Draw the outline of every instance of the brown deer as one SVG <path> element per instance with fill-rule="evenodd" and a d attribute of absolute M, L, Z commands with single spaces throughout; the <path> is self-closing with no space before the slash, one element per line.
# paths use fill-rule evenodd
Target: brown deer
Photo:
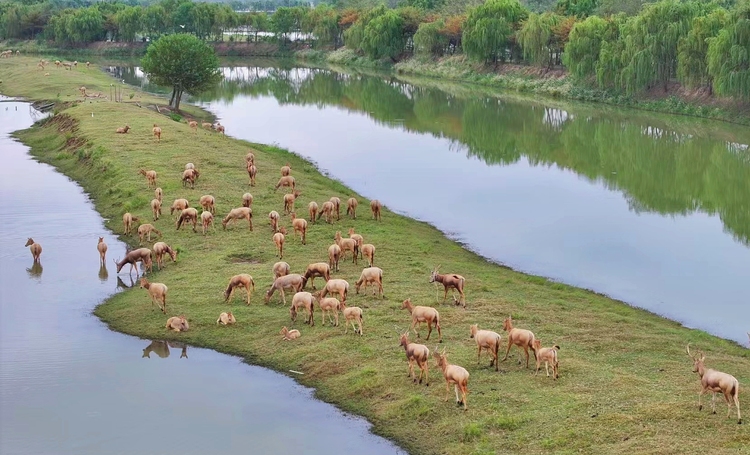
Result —
<path fill-rule="evenodd" d="M 445 289 L 443 304 L 447 298 L 447 293 L 449 289 L 456 289 L 460 295 L 460 299 L 455 301 L 461 304 L 465 308 L 466 306 L 464 290 L 465 277 L 455 274 L 438 274 L 439 265 L 431 273 L 429 283 L 437 282 L 443 284 Z"/>

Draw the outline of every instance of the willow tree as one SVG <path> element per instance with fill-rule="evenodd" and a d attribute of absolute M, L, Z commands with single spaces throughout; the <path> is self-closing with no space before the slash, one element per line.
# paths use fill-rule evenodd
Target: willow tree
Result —
<path fill-rule="evenodd" d="M 704 7 L 699 2 L 691 1 L 667 0 L 647 5 L 635 19 L 628 34 L 623 34 L 624 44 L 622 59 L 623 67 L 620 82 L 621 87 L 630 93 L 660 85 L 666 90 L 670 79 L 676 75 L 678 42 L 689 33 L 694 18 L 701 14 Z"/>
<path fill-rule="evenodd" d="M 709 40 L 717 35 L 726 25 L 730 17 L 726 10 L 719 8 L 704 16 L 695 17 L 689 32 L 678 44 L 678 55 L 677 76 L 682 83 L 691 88 L 706 85 L 710 88 L 711 84 L 708 68 L 707 57 Z"/>
<path fill-rule="evenodd" d="M 561 22 L 562 18 L 556 14 L 547 12 L 542 14 L 531 13 L 521 28 L 517 33 L 517 39 L 523 51 L 524 59 L 537 66 L 546 66 L 551 67 L 554 63 L 553 57 L 552 42 L 554 38 L 554 29 Z"/>
<path fill-rule="evenodd" d="M 379 59 L 387 57 L 395 61 L 397 56 L 403 52 L 405 43 L 404 28 L 404 20 L 396 11 L 390 10 L 384 14 L 377 17 L 370 21 L 365 28 L 362 43 L 362 49 L 371 59 Z"/>
<path fill-rule="evenodd" d="M 115 16 L 115 20 L 117 24 L 121 38 L 125 41 L 130 42 L 134 41 L 136 34 L 142 30 L 143 18 L 143 8 L 133 6 L 135 7 L 128 7 L 118 12 Z"/>
<path fill-rule="evenodd" d="M 362 13 L 358 15 L 356 20 L 344 33 L 344 41 L 347 47 L 356 51 L 361 51 L 364 38 L 365 29 L 369 22 L 375 18 L 384 14 L 389 10 L 382 4 L 378 6 Z M 353 15 L 349 14 L 344 17 L 350 17 Z M 345 19 L 342 16 L 342 21 Z"/>
<path fill-rule="evenodd" d="M 708 60 L 708 73 L 713 79 L 713 86 L 716 93 L 723 96 L 734 96 L 745 100 L 750 99 L 750 2 L 744 2 L 744 4 L 738 5 L 733 13 L 730 23 L 714 38 L 710 40 L 707 56 Z"/>
<path fill-rule="evenodd" d="M 173 87 L 170 104 L 175 110 L 179 110 L 181 98 L 184 93 L 198 94 L 212 87 L 221 80 L 222 76 L 219 70 L 219 62 L 214 50 L 194 35 L 182 33 L 164 36 L 151 44 L 141 62 L 144 72 L 150 80 L 159 85 Z"/>
<path fill-rule="evenodd" d="M 563 63 L 570 73 L 576 77 L 581 79 L 585 79 L 595 75 L 596 69 L 600 54 L 602 42 L 606 39 L 611 26 L 608 21 L 597 16 L 590 16 L 584 20 L 575 24 L 570 32 L 563 56 Z"/>
<path fill-rule="evenodd" d="M 418 54 L 437 56 L 443 55 L 448 44 L 448 38 L 444 33 L 445 23 L 442 19 L 434 22 L 425 22 L 420 25 L 414 37 L 415 52 Z"/>
<path fill-rule="evenodd" d="M 316 45 L 320 46 L 333 45 L 334 47 L 338 45 L 341 33 L 339 22 L 340 19 L 339 12 L 331 6 L 326 4 L 319 4 L 317 7 L 309 11 L 302 23 L 302 30 L 307 33 L 312 33 L 316 40 Z"/>
<path fill-rule="evenodd" d="M 495 62 L 504 60 L 515 31 L 520 27 L 520 23 L 528 17 L 528 11 L 516 0 L 487 0 L 485 3 L 471 10 L 464 25 L 464 30 L 462 38 L 464 50 L 469 57 L 475 60 L 485 62 Z"/>

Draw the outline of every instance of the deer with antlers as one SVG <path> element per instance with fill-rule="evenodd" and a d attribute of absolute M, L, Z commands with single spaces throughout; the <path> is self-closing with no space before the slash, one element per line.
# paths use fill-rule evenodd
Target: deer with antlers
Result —
<path fill-rule="evenodd" d="M 716 415 L 716 393 L 720 392 L 723 394 L 728 406 L 727 419 L 731 414 L 732 400 L 737 409 L 737 414 L 738 424 L 742 423 L 739 400 L 739 382 L 735 377 L 729 374 L 710 369 L 706 369 L 704 365 L 705 356 L 701 351 L 694 357 L 690 352 L 688 342 L 687 349 L 687 353 L 694 362 L 693 372 L 698 373 L 701 379 L 701 390 L 699 393 L 699 411 L 702 410 L 702 395 L 709 391 L 712 392 L 712 412 Z"/>
<path fill-rule="evenodd" d="M 460 295 L 460 299 L 456 299 L 454 294 L 454 301 L 456 304 L 460 304 L 465 308 L 466 306 L 464 288 L 465 279 L 463 276 L 455 274 L 439 274 L 438 272 L 440 265 L 438 265 L 431 273 L 429 282 L 432 283 L 437 282 L 443 284 L 445 289 L 443 304 L 447 298 L 447 293 L 449 289 L 456 289 Z"/>

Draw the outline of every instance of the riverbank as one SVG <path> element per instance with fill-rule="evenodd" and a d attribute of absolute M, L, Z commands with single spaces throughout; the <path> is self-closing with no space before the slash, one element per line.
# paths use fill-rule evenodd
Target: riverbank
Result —
<path fill-rule="evenodd" d="M 295 52 L 295 58 L 306 62 L 334 64 L 349 67 L 390 71 L 398 75 L 409 75 L 475 84 L 516 92 L 554 98 L 597 103 L 667 113 L 719 120 L 750 126 L 750 103 L 740 103 L 714 97 L 704 91 L 688 91 L 676 83 L 671 85 L 668 92 L 654 91 L 636 97 L 613 91 L 590 88 L 572 80 L 564 69 L 547 70 L 526 66 L 505 64 L 494 67 L 472 63 L 462 55 L 447 57 L 436 60 L 427 58 L 411 57 L 393 64 L 385 61 L 375 61 L 359 55 L 346 47 L 335 51 L 303 50 Z"/>
<path fill-rule="evenodd" d="M 0 42 L 0 49 L 9 49 L 18 50 L 25 55 L 56 55 L 60 56 L 89 58 L 98 57 L 141 57 L 145 54 L 148 43 L 142 42 L 95 42 L 83 45 L 61 48 L 57 47 L 51 42 L 31 40 L 22 41 L 14 40 Z M 306 46 L 300 43 L 292 43 L 282 46 L 273 41 L 244 42 L 240 41 L 227 41 L 207 43 L 213 47 L 217 55 L 225 57 L 290 57 Z"/>
<path fill-rule="evenodd" d="M 413 453 L 487 453 L 523 450 L 530 453 L 581 451 L 585 453 L 619 452 L 702 453 L 709 436 L 718 453 L 735 453 L 750 442 L 750 436 L 719 408 L 719 417 L 695 410 L 697 379 L 683 350 L 687 341 L 706 352 L 709 366 L 733 373 L 745 385 L 750 379 L 750 350 L 593 293 L 493 265 L 450 241 L 434 227 L 385 211 L 381 224 L 370 220 L 366 199 L 360 197 L 359 220 L 311 225 L 306 247 L 288 235 L 285 258 L 297 272 L 310 262 L 324 261 L 335 231 L 353 227 L 378 248 L 375 263 L 385 271 L 386 300 L 350 295 L 350 303 L 365 310 L 365 336 L 343 335 L 344 328 L 322 327 L 319 311 L 314 329 L 297 322 L 303 336 L 294 343 L 281 343 L 277 331 L 290 323 L 287 309 L 276 302 L 262 306 L 262 290 L 270 284 L 270 266 L 277 260 L 265 214 L 282 208 L 281 193 L 272 191 L 281 165 L 289 161 L 303 196 L 296 202 L 300 213 L 311 199 L 321 203 L 334 195 L 346 200 L 353 192 L 320 174 L 310 163 L 277 148 L 237 141 L 202 131 L 194 134 L 186 124 L 174 122 L 125 98 L 123 104 L 96 99 L 70 104 L 58 117 L 19 135 L 39 159 L 50 163 L 83 185 L 112 229 L 121 233 L 120 216 L 128 210 L 149 220 L 151 193 L 137 168 L 157 169 L 166 204 L 180 196 L 194 203 L 203 193 L 216 196 L 218 217 L 239 204 L 242 193 L 249 190 L 254 196 L 255 230 L 251 233 L 241 224 L 203 236 L 184 229 L 176 232 L 168 215 L 154 223 L 169 243 L 181 251 L 179 260 L 151 278 L 169 285 L 169 315 L 186 314 L 192 330 L 167 337 L 241 356 L 249 361 L 285 372 L 291 369 L 305 373 L 297 380 L 318 390 L 318 397 L 370 419 L 378 433 L 393 439 Z M 406 378 L 406 363 L 393 326 L 405 330 L 410 319 L 399 303 L 408 296 L 417 303 L 437 306 L 441 312 L 444 341 L 452 362 L 465 366 L 471 373 L 468 413 L 442 401 L 444 382 L 430 361 L 431 387 L 413 386 Z M 474 341 L 467 338 L 470 323 L 500 331 L 502 317 L 511 313 L 519 327 L 532 329 L 546 344 L 561 344 L 561 380 L 528 377 L 529 371 L 516 364 L 517 354 L 497 372 L 476 363 Z M 144 337 L 165 337 L 165 317 L 153 309 L 144 290 L 134 289 L 112 297 L 95 312 L 114 329 Z M 82 71 L 60 71 L 46 78 L 34 69 L 34 59 L 19 58 L 0 68 L 4 94 L 47 99 L 47 92 L 75 99 Z M 467 310 L 435 303 L 435 288 L 428 284 L 429 270 L 440 262 L 442 269 L 467 276 Z M 252 273 L 258 288 L 247 308 L 237 296 L 231 306 L 222 304 L 221 293 L 230 275 Z M 255 147 L 259 171 L 257 187 L 249 188 L 242 158 L 250 146 Z M 195 190 L 183 189 L 179 181 L 184 162 L 193 161 L 202 173 Z M 219 312 L 232 308 L 240 324 L 234 328 L 217 327 L 215 321 Z M 339 276 L 353 284 L 361 269 L 343 260 Z M 111 79 L 91 68 L 88 83 L 106 87 Z M 151 136 L 151 124 L 158 123 L 164 131 L 159 145 Z M 127 135 L 116 135 L 114 129 L 126 122 L 134 129 Z M 133 88 L 135 100 L 149 97 Z"/>

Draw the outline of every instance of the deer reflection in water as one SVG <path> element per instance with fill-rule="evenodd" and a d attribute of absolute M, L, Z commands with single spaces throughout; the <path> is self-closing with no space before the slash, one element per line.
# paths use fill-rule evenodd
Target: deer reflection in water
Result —
<path fill-rule="evenodd" d="M 30 278 L 40 280 L 42 275 L 43 269 L 41 262 L 37 261 L 34 261 L 31 267 L 26 269 L 27 272 Z"/>
<path fill-rule="evenodd" d="M 142 358 L 150 358 L 150 354 L 153 353 L 157 354 L 161 358 L 169 357 L 170 353 L 169 348 L 181 349 L 181 353 L 180 358 L 188 358 L 187 353 L 187 345 L 179 342 L 172 342 L 153 340 L 143 351 Z"/>
<path fill-rule="evenodd" d="M 102 262 L 99 269 L 98 276 L 101 282 L 106 282 L 108 279 L 109 275 L 105 263 Z M 119 276 L 118 279 L 119 281 Z"/>
<path fill-rule="evenodd" d="M 130 284 L 128 285 L 124 282 L 120 276 L 117 276 L 117 288 L 125 290 L 131 288 L 136 284 L 133 280 L 132 276 L 129 278 Z"/>

